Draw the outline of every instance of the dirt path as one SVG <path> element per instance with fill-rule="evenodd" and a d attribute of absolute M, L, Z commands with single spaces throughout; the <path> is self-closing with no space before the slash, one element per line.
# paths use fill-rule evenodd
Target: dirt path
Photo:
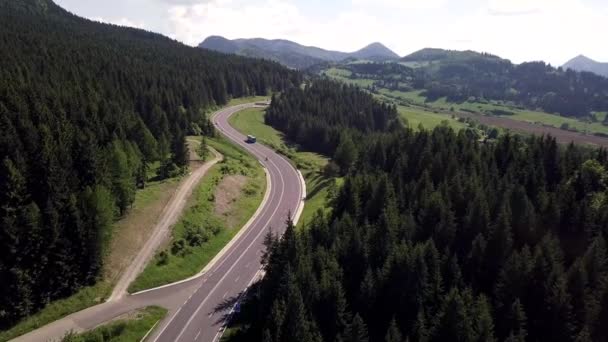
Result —
<path fill-rule="evenodd" d="M 148 240 L 139 252 L 134 260 L 125 270 L 116 284 L 112 293 L 107 301 L 115 301 L 124 297 L 130 284 L 143 269 L 149 260 L 154 256 L 157 249 L 170 235 L 170 229 L 178 220 L 185 206 L 187 198 L 191 195 L 193 189 L 212 166 L 222 160 L 223 156 L 218 152 L 210 148 L 213 153 L 214 158 L 206 162 L 201 166 L 193 171 L 183 180 L 170 200 L 165 207 Z"/>

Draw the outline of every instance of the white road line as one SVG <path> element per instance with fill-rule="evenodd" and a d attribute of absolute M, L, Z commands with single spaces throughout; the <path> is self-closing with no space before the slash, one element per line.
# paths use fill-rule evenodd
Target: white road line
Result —
<path fill-rule="evenodd" d="M 180 338 L 209 298 L 223 281 L 232 271 L 240 261 L 253 245 L 266 230 L 267 229 L 261 229 L 254 239 L 250 243 L 247 247 L 241 254 L 238 258 L 231 266 L 229 269 L 212 289 L 197 308 L 190 318 L 186 323 L 184 327 L 180 332 L 175 341 L 179 341 Z M 280 200 L 279 203 L 281 202 L 284 196 L 285 188 L 285 184 L 284 179 L 281 173 L 279 171 L 279 177 L 281 181 L 281 193 L 279 197 Z M 270 217 L 274 217 L 274 216 L 278 210 L 278 206 L 277 206 Z M 271 162 L 278 170 L 278 168 L 274 162 L 270 160 L 270 164 Z"/>
<path fill-rule="evenodd" d="M 240 276 L 237 276 L 234 281 L 235 283 L 239 281 L 238 280 L 240 279 Z"/>
<path fill-rule="evenodd" d="M 199 330 L 197 334 L 194 339 L 196 341 L 200 335 L 202 330 Z"/>

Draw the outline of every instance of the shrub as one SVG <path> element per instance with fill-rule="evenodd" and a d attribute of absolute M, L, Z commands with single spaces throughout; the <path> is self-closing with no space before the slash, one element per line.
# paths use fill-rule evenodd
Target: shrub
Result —
<path fill-rule="evenodd" d="M 160 266 L 168 264 L 170 255 L 167 253 L 168 252 L 164 250 L 160 252 L 157 258 L 157 265 Z"/>

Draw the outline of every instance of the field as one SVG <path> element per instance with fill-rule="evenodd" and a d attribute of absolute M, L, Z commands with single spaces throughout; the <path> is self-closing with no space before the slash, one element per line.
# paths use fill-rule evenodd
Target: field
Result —
<path fill-rule="evenodd" d="M 400 112 L 408 121 L 411 128 L 416 128 L 418 124 L 422 124 L 425 128 L 433 128 L 444 120 L 448 120 L 453 128 L 458 129 L 464 126 L 451 122 L 449 118 L 441 119 L 444 114 L 453 114 L 460 117 L 471 117 L 485 124 L 501 125 L 497 127 L 516 130 L 525 133 L 544 134 L 550 134 L 556 136 L 561 142 L 568 142 L 572 141 L 605 146 L 607 142 L 603 141 L 603 138 L 583 135 L 597 133 L 608 134 L 608 127 L 602 124 L 606 116 L 605 112 L 594 113 L 598 122 L 585 122 L 577 119 L 536 111 L 523 109 L 498 101 L 477 101 L 457 103 L 448 102 L 444 97 L 429 103 L 422 94 L 424 90 L 406 91 L 391 90 L 378 87 L 376 95 L 382 99 L 399 103 L 403 105 L 408 104 L 414 107 L 400 107 Z M 373 84 L 373 80 L 367 79 L 350 79 L 351 72 L 340 68 L 332 68 L 325 71 L 326 76 L 348 83 L 359 85 L 363 87 Z M 412 67 L 416 67 L 420 65 L 405 62 L 400 64 Z M 483 117 L 484 116 L 498 116 L 494 119 Z M 477 114 L 474 118 L 471 113 Z"/>
<path fill-rule="evenodd" d="M 459 116 L 472 118 L 484 125 L 505 128 L 503 129 L 511 130 L 527 134 L 544 135 L 550 134 L 552 136 L 560 143 L 568 143 L 573 142 L 579 144 L 608 147 L 608 139 L 592 135 L 585 135 L 580 133 L 568 131 L 553 127 L 533 124 L 523 121 L 510 119 L 509 117 L 493 116 L 489 116 L 465 113 L 460 113 Z"/>
<path fill-rule="evenodd" d="M 288 157 L 301 171 L 305 179 L 307 190 L 307 197 L 304 208 L 298 227 L 304 226 L 306 222 L 310 222 L 315 213 L 319 210 L 327 210 L 326 201 L 331 188 L 340 181 L 333 178 L 328 178 L 323 174 L 322 170 L 328 162 L 327 158 L 315 153 L 299 151 L 285 142 L 283 134 L 264 123 L 264 110 L 259 108 L 255 108 L 236 113 L 229 120 L 230 124 L 242 133 L 255 135 L 258 139 L 258 141 L 280 152 Z"/>
<path fill-rule="evenodd" d="M 194 191 L 179 222 L 174 226 L 170 243 L 161 250 L 128 289 L 131 293 L 177 281 L 196 274 L 232 239 L 258 208 L 266 189 L 266 177 L 261 167 L 249 154 L 222 138 L 207 139 L 207 143 L 223 155 L 225 160 L 212 167 Z M 221 195 L 216 192 L 217 187 L 224 184 L 226 180 L 239 180 L 235 182 L 227 182 L 239 187 L 234 191 L 238 195 L 228 200 L 230 207 L 223 207 L 220 215 L 218 205 Z"/>
<path fill-rule="evenodd" d="M 354 79 L 350 78 L 352 73 L 348 70 L 336 68 L 331 68 L 323 72 L 328 76 L 346 83 L 356 85 L 362 88 L 367 88 L 372 86 L 375 80 L 367 79 Z"/>
<path fill-rule="evenodd" d="M 99 280 L 95 285 L 82 288 L 70 297 L 51 302 L 46 307 L 35 314 L 26 318 L 10 329 L 0 333 L 0 341 L 4 341 L 23 334 L 70 314 L 103 302 L 110 294 L 121 272 L 135 256 L 140 248 L 144 244 L 149 233 L 165 205 L 170 199 L 172 194 L 178 186 L 179 179 L 175 178 L 161 181 L 150 181 L 145 188 L 136 192 L 135 202 L 127 215 L 117 221 L 113 226 L 113 232 L 107 248 L 107 252 L 104 258 L 104 267 Z M 150 173 L 150 179 L 156 173 L 153 166 Z"/>
<path fill-rule="evenodd" d="M 458 130 L 466 127 L 466 125 L 451 117 L 451 115 L 435 113 L 414 107 L 397 106 L 400 115 L 407 120 L 408 126 L 416 130 L 417 130 L 421 124 L 425 129 L 431 129 L 442 124 L 446 124 L 456 130 Z"/>
<path fill-rule="evenodd" d="M 61 342 L 122 342 L 141 341 L 156 325 L 166 314 L 167 310 L 159 307 L 149 307 L 126 315 L 126 317 L 117 319 L 110 323 L 101 326 L 90 331 L 79 334 L 72 334 L 65 337 Z"/>

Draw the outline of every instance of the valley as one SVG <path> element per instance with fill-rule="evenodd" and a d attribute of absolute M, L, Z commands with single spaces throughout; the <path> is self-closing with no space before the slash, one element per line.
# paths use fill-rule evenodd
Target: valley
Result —
<path fill-rule="evenodd" d="M 332 2 L 274 1 L 163 1 L 107 0 L 102 3 L 67 0 L 0 0 L 0 319 L 0 341 L 125 342 L 383 342 L 503 342 L 608 342 L 608 155 L 608 82 L 605 65 L 582 54 L 608 59 L 594 37 L 608 10 L 602 2 L 532 4 L 508 1 L 436 2 L 363 1 Z M 419 49 L 427 44 L 449 47 Z M 559 67 L 566 56 L 578 56 Z M 565 17 L 577 25 L 562 25 Z"/>

